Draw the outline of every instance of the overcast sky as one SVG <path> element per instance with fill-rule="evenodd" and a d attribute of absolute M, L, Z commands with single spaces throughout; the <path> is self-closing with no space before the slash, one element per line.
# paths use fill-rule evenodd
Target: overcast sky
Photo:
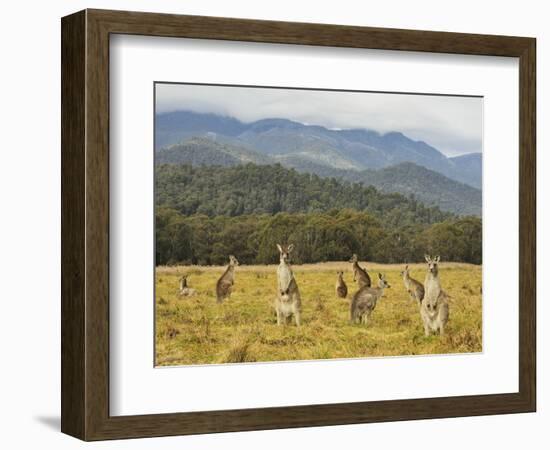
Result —
<path fill-rule="evenodd" d="M 425 141 L 449 156 L 482 151 L 482 98 L 353 92 L 296 90 L 292 89 L 254 88 L 173 84 L 156 84 L 156 113 L 182 110 L 231 116 L 243 122 L 250 122 L 266 118 L 285 118 L 305 124 L 319 125 L 329 128 L 367 128 L 381 132 L 400 131 L 412 139 Z"/>

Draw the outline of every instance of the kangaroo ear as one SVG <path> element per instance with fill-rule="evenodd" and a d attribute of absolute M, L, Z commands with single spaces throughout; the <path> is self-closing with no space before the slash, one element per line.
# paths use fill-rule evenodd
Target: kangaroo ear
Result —
<path fill-rule="evenodd" d="M 283 251 L 283 250 L 280 244 L 276 244 L 279 251 L 281 254 Z"/>
<path fill-rule="evenodd" d="M 408 270 L 408 267 L 410 266 L 406 265 L 405 268 L 405 270 Z"/>
<path fill-rule="evenodd" d="M 293 244 L 289 244 L 291 245 L 288 245 L 287 250 L 289 253 L 294 249 L 294 245 Z"/>
<path fill-rule="evenodd" d="M 380 273 L 378 273 L 378 275 L 379 279 L 383 279 L 383 275 Z"/>
<path fill-rule="evenodd" d="M 430 263 L 430 256 L 426 254 L 425 255 L 425 259 L 427 263 Z"/>
<path fill-rule="evenodd" d="M 440 256 L 439 255 L 435 257 L 435 261 L 437 264 L 440 260 Z"/>

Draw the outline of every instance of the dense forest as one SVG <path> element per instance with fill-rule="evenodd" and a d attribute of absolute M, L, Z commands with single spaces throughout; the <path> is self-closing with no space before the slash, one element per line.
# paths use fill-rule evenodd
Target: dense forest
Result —
<path fill-rule="evenodd" d="M 477 217 L 459 217 L 422 204 L 412 197 L 383 193 L 372 187 L 297 172 L 278 165 L 259 166 L 251 164 L 233 167 L 196 167 L 168 164 L 156 166 L 156 264 L 225 264 L 228 254 L 235 254 L 242 264 L 264 264 L 277 262 L 276 242 L 295 243 L 294 263 L 303 263 L 349 259 L 352 253 L 357 253 L 361 259 L 392 263 L 421 261 L 426 252 L 440 254 L 443 260 L 481 263 L 481 219 Z"/>
<path fill-rule="evenodd" d="M 321 213 L 336 209 L 348 208 L 368 212 L 382 220 L 386 227 L 391 227 L 415 224 L 427 224 L 439 222 L 454 217 L 451 213 L 442 212 L 438 207 L 427 207 L 415 200 L 413 196 L 408 197 L 395 193 L 383 193 L 371 186 L 337 180 L 333 178 L 324 178 L 314 174 L 302 173 L 276 165 L 259 166 L 252 164 L 231 167 L 175 165 L 165 164 L 156 167 L 156 204 L 174 209 L 185 215 L 202 214 L 208 216 L 235 216 L 257 214 L 276 214 L 280 212 L 297 213 Z"/>

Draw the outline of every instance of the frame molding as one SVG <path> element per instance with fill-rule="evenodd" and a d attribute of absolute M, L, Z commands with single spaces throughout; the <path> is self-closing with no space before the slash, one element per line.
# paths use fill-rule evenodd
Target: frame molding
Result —
<path fill-rule="evenodd" d="M 249 20 L 210 17 L 100 10 L 84 10 L 63 18 L 61 23 L 62 43 L 62 277 L 62 376 L 61 431 L 84 440 L 130 438 L 300 427 L 527 412 L 536 411 L 536 40 L 531 38 L 301 23 Z M 519 319 L 519 393 L 384 401 L 131 416 L 109 416 L 109 35 L 115 33 L 140 35 L 375 49 L 515 57 L 519 58 L 520 84 L 519 112 L 520 116 L 520 196 Z"/>

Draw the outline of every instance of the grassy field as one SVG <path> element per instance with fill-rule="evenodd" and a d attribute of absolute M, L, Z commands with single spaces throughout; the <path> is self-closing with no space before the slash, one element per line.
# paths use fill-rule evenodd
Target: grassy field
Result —
<path fill-rule="evenodd" d="M 276 293 L 276 266 L 237 266 L 233 294 L 225 303 L 218 305 L 215 300 L 215 283 L 225 268 L 196 266 L 156 267 L 156 365 L 163 366 L 197 364 L 368 357 L 377 356 L 435 354 L 480 352 L 482 348 L 482 307 L 481 290 L 482 266 L 454 263 L 441 263 L 439 267 L 442 286 L 449 295 L 450 319 L 444 336 L 425 337 L 417 306 L 408 297 L 399 274 L 403 265 L 366 264 L 373 280 L 378 271 L 385 274 L 391 286 L 380 300 L 367 326 L 349 324 L 349 298 L 358 289 L 352 279 L 351 265 L 342 261 L 292 267 L 302 296 L 302 326 L 277 326 L 273 304 Z M 336 298 L 334 288 L 337 270 L 344 270 L 349 292 L 347 300 Z M 197 290 L 197 295 L 190 297 L 178 297 L 179 277 L 183 274 L 189 274 L 188 285 Z M 423 282 L 425 273 L 425 264 L 411 265 L 411 277 Z"/>

